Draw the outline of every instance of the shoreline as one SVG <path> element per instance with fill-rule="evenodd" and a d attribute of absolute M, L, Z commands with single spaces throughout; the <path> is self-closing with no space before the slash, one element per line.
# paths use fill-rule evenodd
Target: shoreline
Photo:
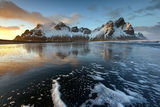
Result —
<path fill-rule="evenodd" d="M 118 42 L 131 42 L 129 43 L 134 42 L 160 42 L 160 40 L 101 40 L 97 41 L 99 40 L 84 41 L 23 41 L 9 40 L 1 40 L 0 38 L 0 45 L 3 44 L 17 44 L 32 43 L 68 43 L 83 42 L 110 42 L 108 43 L 115 42 L 113 43 Z"/>

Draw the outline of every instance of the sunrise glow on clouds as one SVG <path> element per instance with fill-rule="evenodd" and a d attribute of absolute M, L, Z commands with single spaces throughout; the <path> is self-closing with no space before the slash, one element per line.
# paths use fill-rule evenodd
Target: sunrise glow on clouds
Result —
<path fill-rule="evenodd" d="M 135 30 L 143 33 L 150 39 L 160 39 L 159 33 L 160 25 L 159 21 L 160 15 L 159 17 L 160 11 L 159 13 L 160 7 L 160 1 L 158 0 L 129 0 L 131 1 L 126 0 L 122 0 L 121 2 L 117 0 L 101 0 L 101 2 L 98 1 L 100 0 L 91 1 L 93 0 L 67 0 L 69 1 L 63 0 L 45 0 L 47 1 L 39 0 L 0 0 L 0 39 L 15 39 L 13 38 L 17 35 L 21 35 L 26 29 L 32 29 L 38 24 L 51 23 L 57 23 L 61 21 L 70 25 L 75 25 L 87 27 L 91 29 L 93 29 L 105 23 L 110 19 L 114 20 L 120 17 L 124 17 L 126 21 L 129 21 L 135 28 Z"/>

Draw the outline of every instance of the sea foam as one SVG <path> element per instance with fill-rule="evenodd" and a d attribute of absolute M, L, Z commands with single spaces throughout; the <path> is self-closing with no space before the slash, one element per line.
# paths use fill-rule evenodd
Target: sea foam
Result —
<path fill-rule="evenodd" d="M 53 80 L 52 89 L 51 91 L 52 95 L 52 99 L 54 106 L 55 107 L 66 107 L 65 103 L 61 100 L 61 95 L 59 91 L 60 86 L 57 80 Z"/>

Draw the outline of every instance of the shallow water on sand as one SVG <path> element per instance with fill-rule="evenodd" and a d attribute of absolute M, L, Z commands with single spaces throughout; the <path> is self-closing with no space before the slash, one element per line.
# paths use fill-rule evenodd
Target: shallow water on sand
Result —
<path fill-rule="evenodd" d="M 126 42 L 95 42 L 73 43 L 46 43 L 12 44 L 0 45 L 0 107 L 9 107 L 7 106 L 16 107 L 25 106 L 25 105 L 37 107 L 53 107 L 66 106 L 70 107 L 103 106 L 109 106 L 113 107 L 122 106 L 138 106 L 136 107 L 147 106 L 158 107 L 160 103 L 160 46 L 159 42 L 154 43 L 145 41 L 145 42 L 136 43 L 134 42 L 130 43 Z"/>

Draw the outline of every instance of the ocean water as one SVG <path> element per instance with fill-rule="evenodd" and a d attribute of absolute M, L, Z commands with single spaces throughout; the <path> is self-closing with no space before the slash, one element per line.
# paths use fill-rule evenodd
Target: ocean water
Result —
<path fill-rule="evenodd" d="M 160 107 L 160 42 L 150 41 L 130 41 L 128 42 L 83 42 L 75 43 L 77 42 L 69 43 L 39 43 L 17 44 L 10 44 L 0 45 L 0 107 L 27 107 L 72 107 L 124 107 L 122 106 L 131 107 Z"/>

